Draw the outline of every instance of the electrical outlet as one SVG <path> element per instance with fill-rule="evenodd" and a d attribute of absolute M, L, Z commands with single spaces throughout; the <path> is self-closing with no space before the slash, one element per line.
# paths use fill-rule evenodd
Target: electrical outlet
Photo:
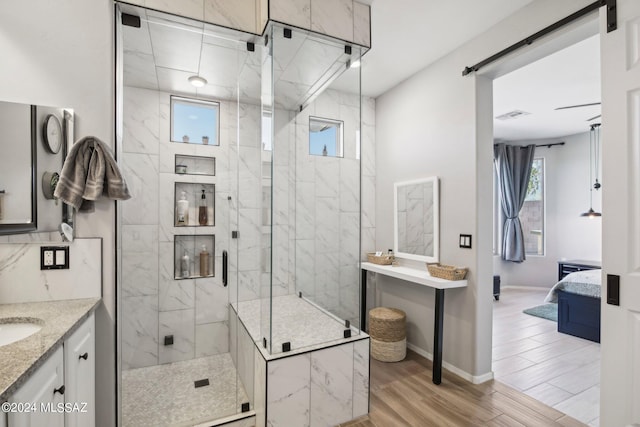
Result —
<path fill-rule="evenodd" d="M 42 265 L 45 267 L 52 267 L 54 264 L 54 251 L 50 249 L 45 249 L 47 250 L 43 250 L 42 261 Z"/>
<path fill-rule="evenodd" d="M 41 249 L 41 263 L 40 270 L 63 269 L 69 269 L 69 246 L 46 247 L 42 246 Z"/>

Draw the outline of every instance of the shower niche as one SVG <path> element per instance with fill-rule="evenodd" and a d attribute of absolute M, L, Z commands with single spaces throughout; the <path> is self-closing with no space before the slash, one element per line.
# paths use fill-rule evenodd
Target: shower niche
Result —
<path fill-rule="evenodd" d="M 119 3 L 120 11 L 140 17 L 141 28 L 122 26 L 122 138 L 118 154 L 134 197 L 118 207 L 120 237 L 119 260 L 120 417 L 123 425 L 214 425 L 233 422 L 243 425 L 337 425 L 369 412 L 369 337 L 360 330 L 361 186 L 363 179 L 362 158 L 373 155 L 373 136 L 362 126 L 363 108 L 358 64 L 367 47 L 271 21 L 260 36 Z M 215 130 L 193 131 L 197 135 L 210 135 L 210 143 L 181 142 L 171 124 L 171 109 L 177 98 L 216 107 Z M 308 149 L 311 117 L 329 118 L 340 125 L 340 156 L 313 155 Z M 195 75 L 208 82 L 197 89 L 188 82 Z M 312 130 L 322 139 L 323 128 Z M 173 387 L 161 386 L 169 379 Z"/>
<path fill-rule="evenodd" d="M 203 227 L 215 225 L 215 184 L 203 183 L 196 183 L 176 182 L 174 194 L 175 202 L 175 208 L 174 223 L 176 227 Z"/>
<path fill-rule="evenodd" d="M 215 253 L 215 235 L 174 235 L 174 278 L 177 280 L 206 278 L 215 276 L 213 258 L 211 254 Z"/>
<path fill-rule="evenodd" d="M 213 157 L 198 156 L 175 154 L 175 174 L 215 176 L 215 158 Z"/>

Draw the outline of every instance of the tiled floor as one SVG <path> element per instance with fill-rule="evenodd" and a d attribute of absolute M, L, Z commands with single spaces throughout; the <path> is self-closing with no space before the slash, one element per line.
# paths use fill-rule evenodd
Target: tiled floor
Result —
<path fill-rule="evenodd" d="M 227 353 L 219 355 L 179 362 L 123 371 L 122 376 L 122 426 L 150 427 L 191 425 L 233 415 L 240 412 L 241 403 L 249 401 L 238 377 L 230 355 Z M 211 382 L 209 386 L 194 388 L 194 381 L 206 378 Z"/>
<path fill-rule="evenodd" d="M 557 332 L 557 326 L 555 322 L 521 313 L 523 309 L 542 304 L 547 292 L 543 290 L 519 289 L 502 289 L 499 301 L 494 301 L 493 348 L 493 369 L 496 379 L 546 404 L 591 426 L 599 426 L 599 412 L 600 344 Z"/>

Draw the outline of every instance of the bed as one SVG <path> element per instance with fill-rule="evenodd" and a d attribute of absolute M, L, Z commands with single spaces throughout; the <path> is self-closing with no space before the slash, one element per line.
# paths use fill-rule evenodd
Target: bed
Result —
<path fill-rule="evenodd" d="M 545 299 L 545 302 L 558 302 L 558 331 L 600 343 L 601 281 L 602 270 L 598 269 L 573 272 L 567 275 L 554 285 Z"/>

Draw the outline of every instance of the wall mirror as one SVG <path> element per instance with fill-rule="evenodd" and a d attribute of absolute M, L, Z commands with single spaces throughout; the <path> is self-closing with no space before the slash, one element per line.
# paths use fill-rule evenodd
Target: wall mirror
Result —
<path fill-rule="evenodd" d="M 426 262 L 439 262 L 439 181 L 437 176 L 428 178 L 411 181 L 399 182 L 394 184 L 394 249 L 396 257 Z"/>
<path fill-rule="evenodd" d="M 74 139 L 74 114 L 72 109 L 6 102 L 0 102 L 0 151 L 6 155 L 0 157 L 0 235 L 10 235 L 26 233 L 43 233 L 28 240 L 52 240 L 48 233 L 53 232 L 54 237 L 63 228 L 62 223 L 66 224 L 67 240 L 73 237 L 68 234 L 73 225 L 73 208 L 54 198 L 53 194 L 65 157 Z"/>

